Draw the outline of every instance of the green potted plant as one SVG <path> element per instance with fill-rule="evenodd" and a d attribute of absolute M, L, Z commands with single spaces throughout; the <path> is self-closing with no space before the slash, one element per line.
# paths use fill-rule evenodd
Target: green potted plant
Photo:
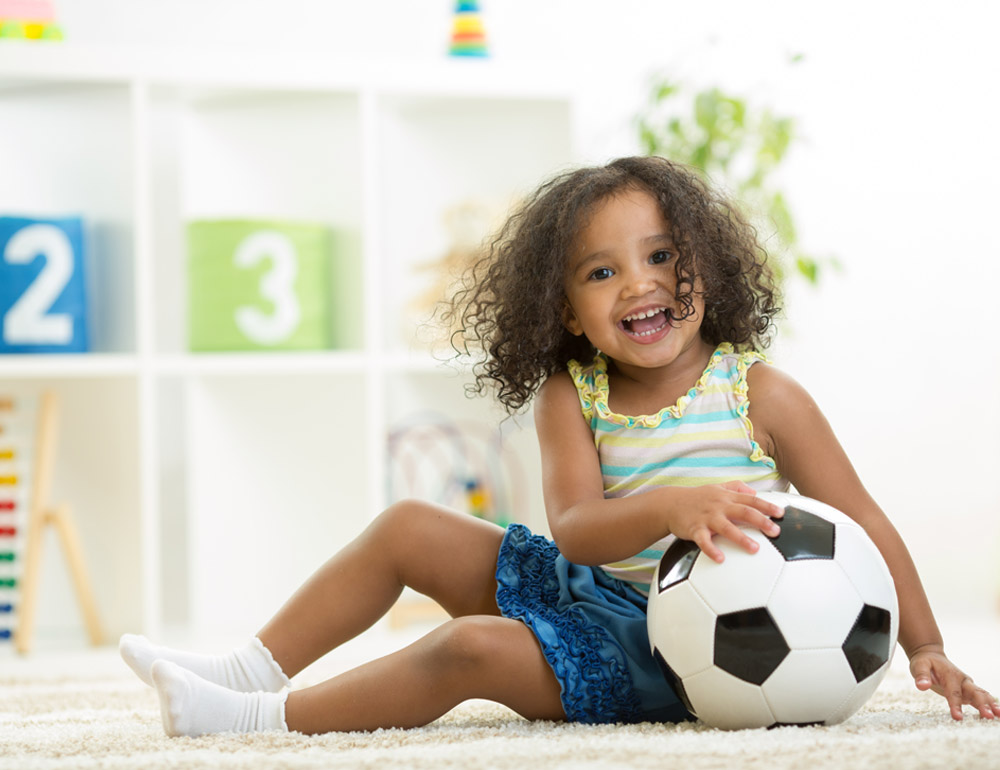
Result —
<path fill-rule="evenodd" d="M 755 107 L 742 98 L 713 87 L 690 94 L 678 84 L 660 77 L 652 84 L 649 101 L 638 117 L 639 136 L 643 152 L 686 163 L 700 170 L 715 183 L 725 186 L 745 208 L 745 213 L 766 238 L 773 233 L 773 240 L 768 238 L 775 271 L 780 282 L 784 284 L 790 273 L 814 285 L 818 284 L 824 267 L 837 267 L 837 261 L 830 257 L 819 259 L 803 251 L 799 245 L 795 222 L 785 194 L 774 181 L 774 172 L 780 167 L 796 138 L 794 118 L 776 115 L 770 108 Z"/>

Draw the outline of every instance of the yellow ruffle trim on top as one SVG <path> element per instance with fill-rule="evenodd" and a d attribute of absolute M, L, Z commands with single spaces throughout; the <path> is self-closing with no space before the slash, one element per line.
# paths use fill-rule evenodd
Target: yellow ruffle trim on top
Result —
<path fill-rule="evenodd" d="M 751 452 L 749 459 L 754 462 L 761 462 L 770 467 L 776 469 L 776 463 L 773 458 L 767 455 L 759 443 L 755 440 L 753 424 L 749 417 L 749 398 L 747 376 L 750 363 L 755 360 L 768 361 L 767 357 L 755 352 L 742 354 L 737 360 L 737 365 L 739 376 L 734 386 L 738 401 L 737 412 L 751 445 Z"/>
<path fill-rule="evenodd" d="M 630 428 L 637 427 L 655 428 L 659 426 L 664 418 L 680 418 L 691 401 L 703 390 L 722 357 L 736 353 L 731 343 L 721 343 L 713 353 L 704 371 L 694 386 L 673 405 L 666 407 L 652 415 L 629 416 L 613 412 L 608 405 L 609 387 L 606 356 L 600 352 L 596 354 L 590 366 L 584 367 L 575 360 L 569 362 L 568 369 L 578 392 L 584 417 L 591 421 L 595 414 L 602 420 Z M 751 445 L 750 459 L 775 468 L 776 464 L 754 438 L 753 426 L 749 416 L 749 403 L 747 373 L 751 363 L 758 360 L 768 362 L 768 358 L 755 351 L 739 353 L 736 360 L 739 376 L 734 386 L 738 402 L 737 412 Z M 593 387 L 588 381 L 588 375 L 591 371 L 593 375 Z"/>
<path fill-rule="evenodd" d="M 569 361 L 569 372 L 577 388 L 585 417 L 592 420 L 595 410 L 598 417 L 609 422 L 630 427 L 658 427 L 665 417 L 678 418 L 682 416 L 687 406 L 696 395 L 705 388 L 707 382 L 721 357 L 734 352 L 733 346 L 729 343 L 721 343 L 713 353 L 705 369 L 695 385 L 672 406 L 665 407 L 657 413 L 652 415 L 628 416 L 613 412 L 608 405 L 609 391 L 609 383 L 607 369 L 608 361 L 605 355 L 599 352 L 595 356 L 591 365 L 585 368 L 575 361 Z M 589 371 L 593 371 L 593 388 L 587 381 Z"/>

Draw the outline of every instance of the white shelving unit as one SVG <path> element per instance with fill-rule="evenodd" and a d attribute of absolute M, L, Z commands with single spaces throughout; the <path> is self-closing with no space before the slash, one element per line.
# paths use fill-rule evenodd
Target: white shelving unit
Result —
<path fill-rule="evenodd" d="M 463 418 L 497 421 L 502 414 L 485 402 L 461 402 L 461 381 L 413 344 L 408 303 L 425 278 L 415 267 L 440 257 L 449 247 L 444 211 L 473 198 L 502 208 L 551 172 L 581 157 L 576 95 L 568 78 L 512 69 L 495 62 L 447 61 L 418 66 L 389 62 L 164 55 L 147 51 L 95 51 L 66 46 L 4 44 L 0 49 L 0 212 L 36 215 L 81 214 L 87 222 L 92 354 L 0 357 L 0 389 L 30 394 L 49 387 L 62 394 L 65 417 L 56 475 L 57 495 L 74 502 L 109 633 L 179 627 L 197 634 L 243 633 L 257 627 L 314 568 L 358 531 L 386 502 L 386 435 L 393 423 L 422 408 L 462 414 Z M 355 284 L 336 321 L 355 340 L 342 349 L 307 353 L 195 354 L 187 352 L 184 225 L 196 217 L 278 217 L 327 223 L 340 237 L 338 253 L 355 265 Z M 511 439 L 522 453 L 530 505 L 516 517 L 537 523 L 541 516 L 530 429 Z M 43 586 L 39 626 L 76 625 L 72 601 Z"/>

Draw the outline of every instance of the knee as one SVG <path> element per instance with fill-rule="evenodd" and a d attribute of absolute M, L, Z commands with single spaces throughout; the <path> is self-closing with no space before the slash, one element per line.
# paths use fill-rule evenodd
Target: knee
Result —
<path fill-rule="evenodd" d="M 493 669 L 504 654 L 504 635 L 501 627 L 510 621 L 506 619 L 487 616 L 466 616 L 451 620 L 439 627 L 434 634 L 434 639 L 429 651 L 429 662 L 437 671 L 452 672 L 464 677 L 474 672 L 481 672 Z"/>
<path fill-rule="evenodd" d="M 421 500 L 405 499 L 390 505 L 371 523 L 365 533 L 364 542 L 378 553 L 400 568 L 414 558 L 419 556 L 440 534 L 439 525 L 443 512 L 441 508 Z"/>
<path fill-rule="evenodd" d="M 396 533 L 405 533 L 410 534 L 425 530 L 429 520 L 440 513 L 439 509 L 431 503 L 416 499 L 404 499 L 392 504 L 379 515 L 372 524 L 375 529 Z"/>
<path fill-rule="evenodd" d="M 422 545 L 440 543 L 443 537 L 453 536 L 457 528 L 472 518 L 465 514 L 461 514 L 437 504 L 417 499 L 404 499 L 389 506 L 375 519 L 371 526 L 371 531 L 382 545 L 392 548 L 397 546 L 408 552 L 418 550 Z"/>

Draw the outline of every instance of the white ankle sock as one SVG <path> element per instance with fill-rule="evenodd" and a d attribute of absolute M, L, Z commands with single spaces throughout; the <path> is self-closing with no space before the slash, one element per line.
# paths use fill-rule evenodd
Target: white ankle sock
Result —
<path fill-rule="evenodd" d="M 246 693 L 234 691 L 208 681 L 169 661 L 156 660 L 151 667 L 151 676 L 159 697 L 164 730 L 171 737 L 201 735 L 226 732 L 247 733 L 274 730 L 287 732 L 284 709 L 288 691 L 278 693 L 260 692 Z"/>
<path fill-rule="evenodd" d="M 151 668 L 155 660 L 170 661 L 208 681 L 239 692 L 277 692 L 290 685 L 290 681 L 258 638 L 253 637 L 247 645 L 223 655 L 206 655 L 181 651 L 155 645 L 143 636 L 127 634 L 121 637 L 119 648 L 122 658 L 143 681 L 152 686 Z"/>

